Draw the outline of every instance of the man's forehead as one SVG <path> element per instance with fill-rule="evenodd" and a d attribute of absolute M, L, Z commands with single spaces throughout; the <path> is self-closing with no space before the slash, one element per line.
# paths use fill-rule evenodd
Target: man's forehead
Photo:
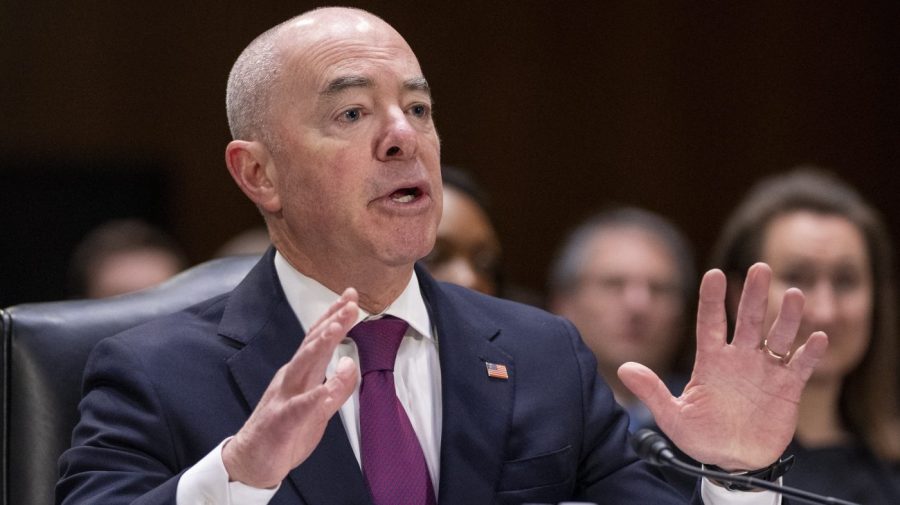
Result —
<path fill-rule="evenodd" d="M 350 76 L 360 75 L 374 82 L 379 68 L 392 68 L 408 75 L 400 76 L 404 81 L 416 79 L 424 81 L 417 58 L 403 38 L 389 27 L 387 32 L 370 33 L 353 31 L 345 32 L 337 36 L 321 30 L 306 31 L 302 26 L 295 29 L 288 29 L 280 35 L 278 43 L 280 55 L 285 66 L 317 81 L 316 88 L 342 86 L 341 80 L 348 81 Z M 427 90 L 427 86 L 418 83 L 413 87 Z"/>

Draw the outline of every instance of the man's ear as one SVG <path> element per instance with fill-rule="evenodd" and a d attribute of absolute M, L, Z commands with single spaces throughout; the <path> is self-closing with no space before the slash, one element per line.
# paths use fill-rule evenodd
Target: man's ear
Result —
<path fill-rule="evenodd" d="M 276 187 L 274 162 L 268 150 L 264 144 L 254 141 L 233 140 L 227 145 L 225 153 L 225 161 L 231 175 L 240 188 L 259 208 L 268 213 L 278 213 L 281 209 L 280 199 Z"/>

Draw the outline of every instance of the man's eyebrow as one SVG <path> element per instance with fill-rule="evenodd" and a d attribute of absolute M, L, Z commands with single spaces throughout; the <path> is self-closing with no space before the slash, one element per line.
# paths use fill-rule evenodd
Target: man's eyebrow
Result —
<path fill-rule="evenodd" d="M 430 87 L 427 81 L 424 77 L 418 77 L 409 79 L 404 82 L 404 88 L 411 91 L 422 91 L 430 95 Z"/>
<path fill-rule="evenodd" d="M 337 77 L 329 82 L 320 94 L 330 98 L 350 88 L 370 88 L 374 86 L 373 81 L 367 77 L 355 75 Z M 403 82 L 403 88 L 409 91 L 419 91 L 424 92 L 430 96 L 430 87 L 427 81 L 424 77 L 414 77 Z"/>
<path fill-rule="evenodd" d="M 332 96 L 338 94 L 343 91 L 350 88 L 369 88 L 373 86 L 372 81 L 366 77 L 350 75 L 352 76 L 344 76 L 336 78 L 329 82 L 321 94 L 327 96 Z"/>

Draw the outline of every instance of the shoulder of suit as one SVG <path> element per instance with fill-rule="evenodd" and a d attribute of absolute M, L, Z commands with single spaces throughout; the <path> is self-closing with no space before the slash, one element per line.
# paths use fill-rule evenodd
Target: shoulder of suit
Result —
<path fill-rule="evenodd" d="M 527 324 L 543 324 L 558 323 L 562 321 L 560 317 L 550 313 L 541 308 L 519 302 L 491 296 L 466 288 L 457 285 L 441 282 L 440 287 L 449 300 L 462 306 L 463 310 L 477 312 L 489 318 L 515 319 Z"/>

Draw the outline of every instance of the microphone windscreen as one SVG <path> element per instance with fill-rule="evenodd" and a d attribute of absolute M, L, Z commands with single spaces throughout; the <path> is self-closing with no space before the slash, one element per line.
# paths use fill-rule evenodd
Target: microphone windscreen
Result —
<path fill-rule="evenodd" d="M 667 463 L 673 454 L 666 439 L 656 432 L 649 429 L 641 429 L 634 433 L 631 438 L 631 443 L 633 448 L 640 458 L 646 460 L 655 465 L 661 465 Z"/>

